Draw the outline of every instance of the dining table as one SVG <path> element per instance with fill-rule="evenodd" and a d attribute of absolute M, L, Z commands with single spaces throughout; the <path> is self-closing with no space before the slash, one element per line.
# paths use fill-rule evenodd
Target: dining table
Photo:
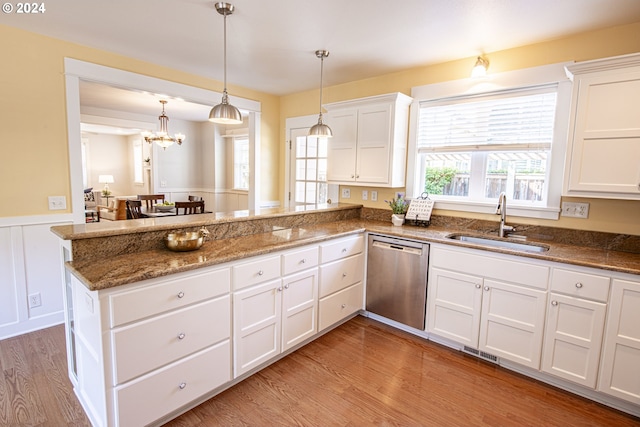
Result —
<path fill-rule="evenodd" d="M 155 206 L 150 207 L 142 206 L 141 209 L 141 216 L 144 218 L 152 218 L 170 216 L 176 216 L 176 208 L 174 207 L 169 210 L 160 210 Z M 213 213 L 210 211 L 205 211 L 201 213 Z"/>

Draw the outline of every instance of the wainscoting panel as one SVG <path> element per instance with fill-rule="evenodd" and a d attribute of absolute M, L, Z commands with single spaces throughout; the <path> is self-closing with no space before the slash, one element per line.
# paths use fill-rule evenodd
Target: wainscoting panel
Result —
<path fill-rule="evenodd" d="M 0 222 L 0 296 L 0 340 L 58 324 L 63 323 L 63 295 L 61 251 L 58 238 L 50 230 L 51 226 L 71 223 L 72 214 L 31 217 L 3 218 Z M 39 296 L 40 306 L 29 307 L 29 295 Z"/>

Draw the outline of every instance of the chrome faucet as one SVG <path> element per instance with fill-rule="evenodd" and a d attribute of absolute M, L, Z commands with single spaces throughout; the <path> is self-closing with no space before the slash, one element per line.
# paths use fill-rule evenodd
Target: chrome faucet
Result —
<path fill-rule="evenodd" d="M 499 237 L 504 237 L 505 231 L 515 231 L 515 227 L 511 226 L 505 224 L 507 212 L 507 200 L 505 192 L 501 192 L 499 196 L 498 204 L 495 213 L 501 215 L 499 230 Z"/>

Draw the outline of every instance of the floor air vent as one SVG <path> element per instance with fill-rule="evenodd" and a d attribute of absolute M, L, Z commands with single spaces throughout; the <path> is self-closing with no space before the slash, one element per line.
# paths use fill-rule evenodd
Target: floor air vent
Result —
<path fill-rule="evenodd" d="M 472 354 L 485 360 L 490 361 L 496 363 L 498 362 L 498 357 L 489 353 L 482 351 L 477 350 L 477 349 L 466 346 L 464 346 L 463 351 L 467 353 Z"/>

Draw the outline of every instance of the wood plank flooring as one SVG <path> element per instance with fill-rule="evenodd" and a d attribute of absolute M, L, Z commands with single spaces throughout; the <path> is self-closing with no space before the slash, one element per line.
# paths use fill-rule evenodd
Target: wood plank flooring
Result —
<path fill-rule="evenodd" d="M 639 419 L 517 374 L 478 359 L 424 340 L 375 321 L 359 316 L 260 372 L 168 423 L 169 427 L 260 426 L 591 426 L 640 426 Z M 0 379 L 0 426 L 89 426 L 88 422 L 74 396 L 66 372 L 63 327 L 58 326 L 0 342 L 0 366 L 4 375 Z"/>

